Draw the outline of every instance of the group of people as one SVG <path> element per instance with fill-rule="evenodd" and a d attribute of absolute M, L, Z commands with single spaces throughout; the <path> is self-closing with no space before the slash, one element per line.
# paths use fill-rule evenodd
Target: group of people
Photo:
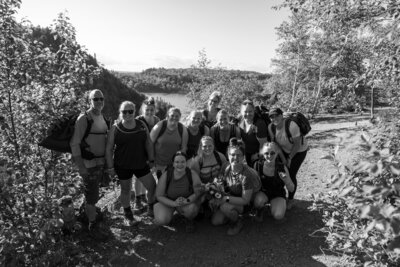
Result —
<path fill-rule="evenodd" d="M 147 193 L 147 215 L 153 217 L 156 224 L 163 225 L 170 223 L 175 212 L 183 215 L 186 221 L 186 231 L 191 232 L 195 229 L 194 220 L 201 217 L 209 217 L 213 225 L 229 224 L 227 234 L 232 235 L 239 233 L 242 227 L 242 214 L 254 210 L 256 221 L 262 221 L 264 213 L 268 207 L 274 219 L 280 220 L 284 218 L 286 210 L 292 207 L 297 185 L 296 175 L 307 154 L 308 147 L 306 138 L 301 135 L 298 125 L 292 120 L 289 125 L 290 136 L 285 132 L 285 121 L 281 108 L 270 108 L 269 115 L 271 121 L 269 125 L 262 119 L 255 116 L 255 107 L 252 101 L 246 100 L 241 105 L 238 123 L 230 123 L 230 113 L 219 107 L 222 95 L 218 92 L 214 92 L 210 95 L 206 110 L 195 110 L 190 113 L 186 124 L 182 123 L 180 110 L 174 107 L 169 109 L 165 120 L 160 120 L 155 114 L 155 100 L 150 98 L 144 101 L 137 117 L 135 104 L 126 100 L 119 106 L 119 116 L 115 123 L 109 128 L 101 112 L 104 106 L 104 94 L 96 88 L 89 93 L 90 109 L 78 117 L 71 143 L 72 156 L 77 165 L 85 186 L 86 212 L 89 222 L 89 231 L 96 231 L 96 209 L 95 205 L 99 198 L 99 181 L 105 169 L 108 174 L 117 176 L 120 182 L 121 192 L 120 199 L 126 220 L 132 224 L 136 224 L 130 202 L 132 187 L 132 178 L 136 179 L 135 185 L 136 203 L 141 202 L 142 191 Z M 85 140 L 88 149 L 96 156 L 93 160 L 82 159 L 82 141 L 87 125 L 87 115 L 93 120 L 89 134 Z"/>

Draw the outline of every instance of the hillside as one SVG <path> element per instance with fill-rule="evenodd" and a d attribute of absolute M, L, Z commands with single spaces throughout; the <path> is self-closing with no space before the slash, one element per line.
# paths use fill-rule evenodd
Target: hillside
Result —
<path fill-rule="evenodd" d="M 177 69 L 151 68 L 138 73 L 132 72 L 115 72 L 114 74 L 122 80 L 128 87 L 143 93 L 147 92 L 162 93 L 187 93 L 191 84 L 212 84 L 222 79 L 238 80 L 247 81 L 251 81 L 260 85 L 264 85 L 272 75 L 249 71 L 234 70 L 195 68 Z"/>

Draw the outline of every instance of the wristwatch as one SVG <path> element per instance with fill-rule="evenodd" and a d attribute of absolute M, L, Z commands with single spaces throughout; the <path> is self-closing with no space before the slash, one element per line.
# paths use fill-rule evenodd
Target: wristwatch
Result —
<path fill-rule="evenodd" d="M 228 196 L 226 196 L 226 198 L 225 202 L 229 202 L 230 201 L 230 197 Z"/>

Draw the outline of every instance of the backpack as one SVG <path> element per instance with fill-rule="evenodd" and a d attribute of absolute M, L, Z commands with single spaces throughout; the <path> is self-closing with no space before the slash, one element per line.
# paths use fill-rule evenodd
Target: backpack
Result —
<path fill-rule="evenodd" d="M 255 122 L 259 119 L 263 120 L 265 123 L 267 127 L 271 122 L 270 118 L 269 117 L 269 110 L 263 105 L 256 105 L 254 111 L 254 122 Z"/>
<path fill-rule="evenodd" d="M 170 165 L 167 169 L 166 182 L 166 186 L 165 193 L 167 193 L 169 186 L 173 178 L 173 176 L 174 168 L 171 166 Z M 193 180 L 191 170 L 190 168 L 186 167 L 185 169 L 187 177 L 188 177 L 190 189 L 189 190 L 192 195 L 193 191 Z"/>
<path fill-rule="evenodd" d="M 253 169 L 246 165 L 243 165 L 244 170 L 243 168 L 242 174 L 244 172 L 245 168 L 254 174 L 250 176 L 252 181 L 253 186 L 254 186 L 253 190 L 253 194 L 254 192 L 258 192 L 261 188 L 262 185 L 261 182 L 260 178 L 256 170 Z M 229 174 L 229 172 L 231 167 L 232 166 L 228 165 L 225 170 L 224 175 L 226 178 Z"/>
<path fill-rule="evenodd" d="M 302 113 L 298 112 L 286 112 L 282 115 L 285 120 L 285 131 L 287 136 L 290 143 L 293 143 L 293 139 L 289 128 L 290 127 L 290 123 L 291 121 L 295 122 L 298 126 L 300 130 L 301 136 L 303 137 L 308 134 L 311 130 L 311 127 L 309 121 Z M 276 126 L 272 123 L 271 128 L 273 135 L 273 139 L 275 139 L 276 131 Z"/>
<path fill-rule="evenodd" d="M 71 153 L 70 141 L 74 134 L 75 124 L 77 119 L 81 113 L 75 113 L 67 115 L 55 120 L 51 125 L 48 131 L 48 134 L 38 145 L 51 150 L 63 153 Z M 85 140 L 88 136 L 90 132 L 93 123 L 93 119 L 89 118 L 88 114 L 85 110 L 85 116 L 87 120 L 87 127 L 86 129 L 80 145 L 81 149 L 81 155 L 83 159 L 91 160 L 97 157 L 91 152 L 85 149 L 89 147 Z M 104 118 L 109 128 L 109 124 L 108 121 Z"/>
<path fill-rule="evenodd" d="M 156 142 L 161 135 L 162 137 L 162 134 L 166 131 L 167 125 L 167 120 L 163 120 L 162 123 L 162 125 L 157 137 L 156 138 L 154 142 L 155 144 Z M 179 122 L 178 123 L 178 131 L 181 138 L 182 138 L 183 132 L 183 124 Z"/>

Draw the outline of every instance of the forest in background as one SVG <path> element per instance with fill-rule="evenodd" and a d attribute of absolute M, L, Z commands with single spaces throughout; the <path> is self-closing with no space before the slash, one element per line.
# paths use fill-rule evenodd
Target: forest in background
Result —
<path fill-rule="evenodd" d="M 390 0 L 317 1 L 305 0 L 285 0 L 280 8 L 290 9 L 292 15 L 277 30 L 281 43 L 274 61 L 276 70 L 272 75 L 241 71 L 232 71 L 213 66 L 205 53 L 201 51 L 196 65 L 184 70 L 149 69 L 138 75 L 118 79 L 115 74 L 101 67 L 76 40 L 75 29 L 64 14 L 60 14 L 51 26 L 45 29 L 34 27 L 27 21 L 17 22 L 15 16 L 21 0 L 9 0 L 0 2 L 0 166 L 7 168 L 0 178 L 0 240 L 1 262 L 12 265 L 58 265 L 60 259 L 68 258 L 66 247 L 69 241 L 62 234 L 64 223 L 58 200 L 68 194 L 75 199 L 81 197 L 80 178 L 70 162 L 70 155 L 53 153 L 37 146 L 52 121 L 66 113 L 83 109 L 87 106 L 85 93 L 95 87 L 102 89 L 106 97 L 105 114 L 116 118 L 117 107 L 122 100 L 130 100 L 139 105 L 144 97 L 131 87 L 141 86 L 184 90 L 196 106 L 203 106 L 212 90 L 220 90 L 224 96 L 221 105 L 234 115 L 244 98 L 258 99 L 262 102 L 272 99 L 271 104 L 316 115 L 321 112 L 349 111 L 383 102 L 395 110 L 385 118 L 380 118 L 380 134 L 375 141 L 364 139 L 369 150 L 368 158 L 357 168 L 346 168 L 335 160 L 338 148 L 328 155 L 338 169 L 338 176 L 332 177 L 333 187 L 331 194 L 316 197 L 315 204 L 323 215 L 327 242 L 331 250 L 351 255 L 356 262 L 368 262 L 373 265 L 394 266 L 399 263 L 400 243 L 399 155 L 398 150 L 400 127 L 398 119 L 400 70 L 399 62 L 400 46 L 400 2 Z"/>

